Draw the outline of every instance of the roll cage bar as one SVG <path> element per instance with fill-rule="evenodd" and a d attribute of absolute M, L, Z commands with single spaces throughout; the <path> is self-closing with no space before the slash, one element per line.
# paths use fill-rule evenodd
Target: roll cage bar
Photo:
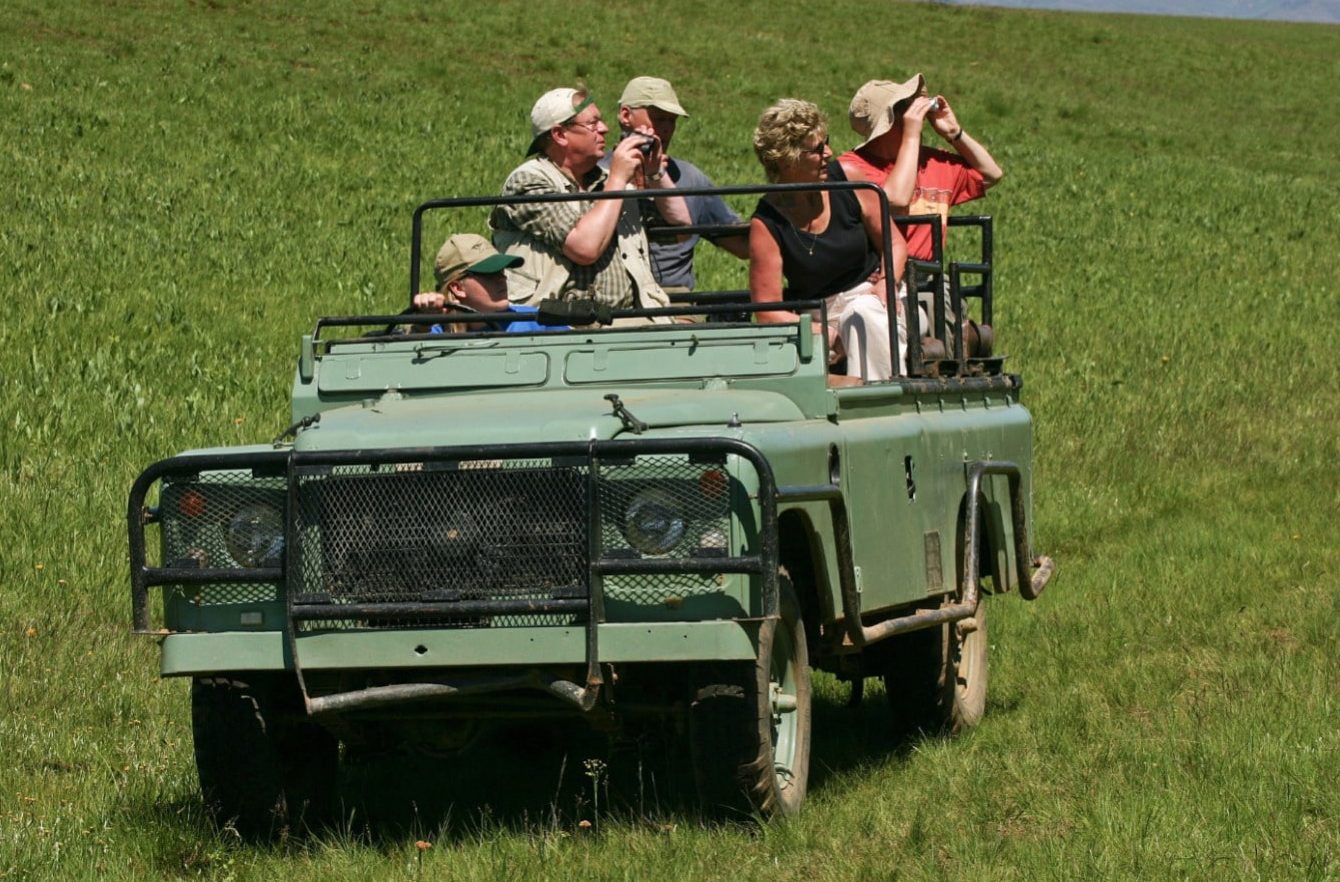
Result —
<path fill-rule="evenodd" d="M 908 292 L 904 305 L 908 337 L 907 376 L 939 376 L 945 373 L 941 364 L 927 362 L 923 354 L 917 292 L 941 291 L 948 276 L 951 310 L 961 317 L 965 298 L 980 299 L 983 324 L 991 324 L 993 302 L 992 223 L 990 216 L 950 217 L 949 226 L 975 226 L 981 229 L 981 260 L 974 262 L 956 262 L 944 267 L 942 218 L 933 215 L 893 215 L 894 223 L 932 226 L 932 261 L 908 259 Z M 538 203 L 653 198 L 664 195 L 664 191 L 628 190 L 515 196 L 484 196 L 429 199 L 416 207 L 412 217 L 409 291 L 410 302 L 420 289 L 423 252 L 423 216 L 430 211 Z M 739 320 L 751 313 L 775 309 L 775 305 L 749 303 L 747 290 L 673 295 L 671 308 L 615 310 L 612 315 L 645 317 L 706 315 L 719 320 Z M 866 190 L 874 192 L 886 217 L 891 211 L 887 195 L 875 183 L 859 181 L 831 181 L 811 183 L 751 185 L 678 189 L 676 196 L 757 195 L 780 192 Z M 948 327 L 941 296 L 932 296 L 932 328 L 937 339 L 952 338 L 952 357 L 948 372 L 965 374 L 967 362 L 961 327 Z M 690 225 L 649 228 L 649 235 L 735 235 L 747 232 L 747 225 Z M 387 324 L 429 325 L 443 321 L 441 316 L 410 316 L 387 317 Z M 880 247 L 884 266 L 892 266 L 892 239 L 889 225 L 885 223 Z M 462 314 L 460 322 L 494 324 L 511 320 L 505 317 Z M 824 310 L 823 301 L 790 301 L 792 308 Z M 896 283 L 890 274 L 883 279 L 888 302 L 896 300 Z M 322 319 L 317 327 L 349 324 L 353 319 Z M 897 352 L 896 323 L 889 322 L 890 350 Z M 980 276 L 978 284 L 964 285 L 963 276 Z"/>

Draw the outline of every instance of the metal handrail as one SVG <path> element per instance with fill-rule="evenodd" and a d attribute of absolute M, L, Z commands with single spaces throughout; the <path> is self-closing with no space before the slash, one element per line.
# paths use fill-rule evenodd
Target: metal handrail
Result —
<path fill-rule="evenodd" d="M 882 188 L 872 182 L 860 181 L 823 181 L 810 183 L 769 184 L 684 188 L 670 192 L 663 190 L 634 190 L 544 194 L 523 196 L 461 197 L 433 199 L 421 203 L 412 213 L 409 302 L 419 291 L 422 254 L 422 216 L 431 210 L 472 208 L 522 204 L 538 204 L 615 199 L 653 199 L 669 195 L 685 196 L 758 195 L 773 193 L 865 190 L 873 192 L 879 201 L 881 216 L 890 216 L 890 203 Z M 907 317 L 909 342 L 908 357 L 908 375 L 918 375 L 922 369 L 920 334 L 916 313 L 912 310 L 915 294 L 909 288 Z M 880 253 L 883 267 L 893 266 L 892 238 L 889 225 L 884 225 Z M 896 302 L 896 285 L 892 273 L 885 274 L 886 303 Z M 891 320 L 888 327 L 890 352 L 898 352 L 896 322 Z M 658 314 L 650 310 L 632 310 L 615 314 L 646 316 Z M 664 314 L 701 314 L 702 310 L 684 312 Z"/>

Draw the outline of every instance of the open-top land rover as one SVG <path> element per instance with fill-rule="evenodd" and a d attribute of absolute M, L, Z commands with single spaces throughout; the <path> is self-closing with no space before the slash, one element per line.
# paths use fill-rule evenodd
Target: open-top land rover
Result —
<path fill-rule="evenodd" d="M 191 677 L 196 761 L 205 799 L 218 819 L 260 834 L 329 805 L 343 744 L 423 741 L 440 750 L 467 743 L 495 714 L 592 715 L 617 721 L 647 714 L 673 715 L 687 735 L 696 788 L 705 808 L 765 816 L 796 811 L 805 796 L 811 747 L 811 667 L 853 681 L 882 676 L 899 727 L 951 730 L 974 723 L 984 711 L 987 671 L 985 593 L 1037 597 L 1052 569 L 1031 550 L 1031 419 L 1002 357 L 965 354 L 961 332 L 936 314 L 945 357 L 924 358 L 912 307 L 908 375 L 877 383 L 848 383 L 832 375 L 824 341 L 809 325 L 754 323 L 748 297 L 693 294 L 668 309 L 605 312 L 583 303 L 544 306 L 538 320 L 565 327 L 544 333 L 501 333 L 487 316 L 459 315 L 442 333 L 414 315 L 324 318 L 301 341 L 292 396 L 292 428 L 272 444 L 186 452 L 148 467 L 130 490 L 129 527 L 134 628 L 162 639 L 162 676 Z M 916 265 L 925 286 L 947 284 L 957 316 L 970 301 L 983 323 L 992 322 L 991 222 L 981 217 L 953 220 L 982 244 L 980 261 Z M 423 213 L 433 208 L 497 204 L 500 198 L 428 202 L 415 213 L 410 291 L 417 290 Z"/>

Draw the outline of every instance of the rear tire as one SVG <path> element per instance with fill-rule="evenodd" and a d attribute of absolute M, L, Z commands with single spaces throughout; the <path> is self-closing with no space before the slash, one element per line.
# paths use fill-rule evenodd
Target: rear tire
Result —
<path fill-rule="evenodd" d="M 761 626 L 757 660 L 753 663 L 724 663 L 699 667 L 691 705 L 689 733 L 697 792 L 704 809 L 711 814 L 756 815 L 765 819 L 797 812 L 804 800 L 808 782 L 811 726 L 811 687 L 805 631 L 791 583 L 783 579 L 780 588 L 780 619 L 765 621 Z"/>
<path fill-rule="evenodd" d="M 245 680 L 232 677 L 194 678 L 192 689 L 192 723 L 196 763 L 205 807 L 218 826 L 232 825 L 246 839 L 269 839 L 320 824 L 334 805 L 338 764 L 338 740 L 326 730 L 309 721 L 301 709 L 296 686 L 290 678 L 250 673 Z"/>
<path fill-rule="evenodd" d="M 977 724 L 984 714 L 988 680 L 988 642 L 985 604 L 979 601 L 975 615 L 966 620 L 970 630 L 961 635 L 957 622 L 889 639 L 887 647 L 879 647 L 879 662 L 894 723 L 894 736 L 904 738 L 918 734 L 956 734 Z"/>

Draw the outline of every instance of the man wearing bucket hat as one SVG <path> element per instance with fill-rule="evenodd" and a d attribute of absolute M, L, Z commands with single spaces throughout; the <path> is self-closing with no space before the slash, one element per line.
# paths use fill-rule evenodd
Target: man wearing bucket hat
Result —
<path fill-rule="evenodd" d="M 524 258 L 524 265 L 508 269 L 509 297 L 516 303 L 535 303 L 545 298 L 586 299 L 614 308 L 665 306 L 669 301 L 652 274 L 647 239 L 635 201 L 609 199 L 498 205 L 489 216 L 495 245 L 504 253 Z M 563 87 L 544 93 L 532 108 L 529 158 L 509 175 L 501 192 L 505 197 L 647 188 L 668 191 L 655 200 L 661 214 L 675 224 L 688 223 L 688 212 L 670 177 L 662 173 L 664 158 L 661 145 L 649 128 L 614 145 L 608 173 L 599 167 L 609 129 L 593 100 L 585 91 Z"/>
<path fill-rule="evenodd" d="M 420 312 L 452 314 L 455 306 L 479 313 L 508 312 L 520 314 L 534 314 L 536 308 L 510 304 L 505 270 L 520 266 L 523 262 L 522 257 L 499 254 L 483 236 L 468 234 L 455 234 L 446 240 L 436 256 L 434 271 L 438 287 L 436 291 L 422 292 L 413 297 L 413 307 Z M 460 330 L 475 331 L 500 330 L 508 332 L 536 332 L 556 329 L 525 318 L 497 324 L 462 323 Z M 442 327 L 434 324 L 432 333 L 442 333 Z"/>
<path fill-rule="evenodd" d="M 987 149 L 965 131 L 944 96 L 928 97 L 923 75 L 919 73 L 903 83 L 872 79 L 858 90 L 849 107 L 849 121 L 853 130 L 864 139 L 862 144 L 838 157 L 843 171 L 849 180 L 871 181 L 882 186 L 890 202 L 892 211 L 898 214 L 939 214 L 946 223 L 951 206 L 982 197 L 1004 174 Z M 923 224 L 903 227 L 909 258 L 931 261 L 933 254 L 931 227 Z M 956 152 L 921 145 L 922 126 L 928 117 L 935 132 Z M 923 307 L 930 307 L 923 291 Z"/>
<path fill-rule="evenodd" d="M 670 83 L 662 78 L 640 76 L 629 80 L 620 98 L 619 123 L 624 136 L 649 128 L 654 132 L 667 154 L 679 120 L 689 116 L 680 103 Z M 694 252 L 700 236 L 694 235 L 680 239 L 652 241 L 650 251 L 653 268 L 658 282 L 668 291 L 692 291 L 695 285 Z M 744 221 L 718 196 L 684 196 L 693 225 L 741 225 Z M 667 155 L 665 172 L 680 189 L 713 187 L 713 182 L 697 166 L 684 159 Z M 741 259 L 748 259 L 748 235 L 711 237 L 709 241 Z M 653 207 L 649 213 L 649 223 L 660 227 L 668 224 Z M 608 157 L 601 162 L 608 167 Z"/>

